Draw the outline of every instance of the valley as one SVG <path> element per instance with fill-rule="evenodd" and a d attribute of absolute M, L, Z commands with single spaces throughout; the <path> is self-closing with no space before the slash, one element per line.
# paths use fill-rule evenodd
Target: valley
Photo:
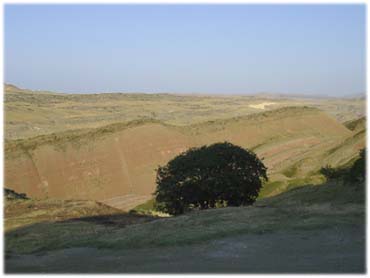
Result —
<path fill-rule="evenodd" d="M 179 3 L 133 3 L 129 1 L 65 3 L 13 3 L 6 0 L 3 9 L 3 190 L 3 272 L 10 275 L 87 274 L 99 275 L 128 274 L 288 275 L 367 274 L 367 92 L 367 5 L 363 3 L 330 4 L 312 3 Z"/>
<path fill-rule="evenodd" d="M 340 180 L 329 180 L 319 171 L 323 167 L 350 167 L 366 144 L 365 101 L 360 99 L 312 99 L 263 96 L 184 96 L 165 94 L 107 94 L 71 95 L 48 92 L 23 90 L 8 84 L 5 88 L 5 130 L 4 163 L 5 187 L 20 193 L 25 193 L 29 199 L 8 199 L 5 203 L 6 270 L 11 273 L 68 272 L 107 272 L 106 263 L 110 265 L 109 272 L 176 272 L 179 268 L 174 259 L 183 260 L 184 271 L 191 269 L 196 272 L 259 272 L 280 271 L 291 273 L 306 271 L 330 273 L 364 272 L 364 189 L 362 185 L 348 186 Z M 264 184 L 256 203 L 249 207 L 215 209 L 192 212 L 175 218 L 154 210 L 153 193 L 156 187 L 156 169 L 187 149 L 225 141 L 250 149 L 258 155 L 267 167 L 269 181 Z M 280 249 L 295 256 L 304 253 L 311 254 L 308 266 L 304 258 L 294 266 L 290 264 L 291 256 L 282 256 L 278 265 L 272 258 Z M 259 245 L 271 241 L 253 256 L 248 247 L 252 241 Z M 343 243 L 346 253 L 338 257 L 337 240 Z M 195 254 L 201 254 L 207 263 L 199 264 L 193 260 Z M 314 251 L 324 245 L 326 251 L 318 256 Z M 151 258 L 140 264 L 141 254 L 146 254 Z M 160 260 L 155 255 L 164 251 L 168 254 Z M 95 262 L 81 267 L 78 260 Z M 234 267 L 227 267 L 230 260 L 235 262 Z M 243 260 L 249 260 L 250 265 L 243 264 Z M 356 233 L 356 242 L 350 241 Z"/>
<path fill-rule="evenodd" d="M 291 183 L 300 181 L 318 183 L 323 180 L 317 173 L 320 168 L 326 165 L 337 166 L 347 163 L 358 155 L 359 150 L 365 146 L 364 126 L 352 131 L 322 110 L 305 106 L 292 106 L 226 119 L 210 120 L 185 126 L 174 125 L 153 119 L 144 119 L 112 124 L 96 128 L 87 128 L 54 133 L 23 139 L 7 140 L 5 146 L 5 185 L 19 192 L 24 192 L 34 198 L 54 198 L 98 200 L 121 209 L 129 210 L 150 198 L 155 188 L 155 169 L 191 147 L 227 141 L 252 150 L 263 160 L 267 167 L 271 183 L 266 185 L 262 193 L 266 196 L 284 191 Z M 122 202 L 126 197 L 128 202 Z"/>

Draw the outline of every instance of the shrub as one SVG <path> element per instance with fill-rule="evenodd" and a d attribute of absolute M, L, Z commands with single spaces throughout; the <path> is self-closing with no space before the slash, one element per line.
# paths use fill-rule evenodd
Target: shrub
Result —
<path fill-rule="evenodd" d="M 213 208 L 220 206 L 232 206 L 249 205 L 254 203 L 262 186 L 262 182 L 267 179 L 266 168 L 259 158 L 252 152 L 227 142 L 196 148 L 192 148 L 176 157 L 166 165 L 157 169 L 157 188 L 155 193 L 157 209 L 170 214 L 177 215 L 194 208 L 201 209 Z"/>
<path fill-rule="evenodd" d="M 326 177 L 328 179 L 334 179 L 342 177 L 345 173 L 344 174 L 345 170 L 344 169 L 334 168 L 328 165 L 324 167 L 323 166 L 320 170 L 320 173 Z"/>
<path fill-rule="evenodd" d="M 6 200 L 27 200 L 29 199 L 26 195 L 25 193 L 18 193 L 13 190 L 6 188 L 4 188 L 4 196 Z"/>
<path fill-rule="evenodd" d="M 355 161 L 351 167 L 334 168 L 328 165 L 320 169 L 320 173 L 324 175 L 327 179 L 341 179 L 347 183 L 353 184 L 354 183 L 362 182 L 365 180 L 366 174 L 366 149 L 361 149 L 359 158 Z"/>
<path fill-rule="evenodd" d="M 361 182 L 365 181 L 366 175 L 366 151 L 367 150 L 363 149 L 360 151 L 360 155 L 359 159 L 356 160 L 350 169 L 346 178 L 347 181 L 352 182 Z"/>

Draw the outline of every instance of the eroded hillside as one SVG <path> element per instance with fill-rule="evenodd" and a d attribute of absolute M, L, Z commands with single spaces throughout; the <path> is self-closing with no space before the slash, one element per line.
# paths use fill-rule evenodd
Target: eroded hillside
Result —
<path fill-rule="evenodd" d="M 321 167 L 323 154 L 336 146 L 340 146 L 354 136 L 353 132 L 320 110 L 306 107 L 292 107 L 235 118 L 208 122 L 182 127 L 165 124 L 158 121 L 136 121 L 126 124 L 117 124 L 95 129 L 80 130 L 41 136 L 30 139 L 7 141 L 5 148 L 5 186 L 33 197 L 41 198 L 84 199 L 98 200 L 119 208 L 127 210 L 151 198 L 155 187 L 155 169 L 188 148 L 223 141 L 227 141 L 253 150 L 263 159 L 269 170 L 271 180 L 287 180 L 305 176 Z M 359 142 L 358 148 L 365 144 L 364 135 Z M 285 172 L 294 166 L 294 173 Z"/>

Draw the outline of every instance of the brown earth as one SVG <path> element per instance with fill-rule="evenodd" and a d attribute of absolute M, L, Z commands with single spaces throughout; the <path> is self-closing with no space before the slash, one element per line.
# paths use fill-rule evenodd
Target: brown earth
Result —
<path fill-rule="evenodd" d="M 268 167 L 270 176 L 279 175 L 285 169 L 304 159 L 310 163 L 300 165 L 300 175 L 318 169 L 322 166 L 318 157 L 335 146 L 339 146 L 350 139 L 354 133 L 321 111 L 313 108 L 296 108 L 292 107 L 226 120 L 215 121 L 183 127 L 167 125 L 159 122 L 144 122 L 113 129 L 98 129 L 92 133 L 81 131 L 78 136 L 50 135 L 36 137 L 31 141 L 23 140 L 7 141 L 5 148 L 5 186 L 18 192 L 26 193 L 33 198 L 83 199 L 104 201 L 111 206 L 127 210 L 151 198 L 155 187 L 155 169 L 180 153 L 191 147 L 223 141 L 228 141 L 246 148 L 254 149 Z M 363 146 L 365 141 L 363 136 L 356 148 Z"/>

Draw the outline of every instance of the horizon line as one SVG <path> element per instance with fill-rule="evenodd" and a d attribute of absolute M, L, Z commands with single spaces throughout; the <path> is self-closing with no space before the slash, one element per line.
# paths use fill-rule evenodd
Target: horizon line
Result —
<path fill-rule="evenodd" d="M 215 96 L 221 97 L 244 96 L 249 97 L 258 96 L 271 96 L 283 98 L 331 98 L 339 99 L 342 98 L 362 98 L 367 97 L 367 92 L 357 93 L 351 93 L 340 96 L 336 96 L 326 95 L 311 93 L 294 93 L 272 92 L 263 91 L 250 93 L 220 93 L 198 92 L 187 92 L 179 93 L 181 92 L 155 91 L 110 91 L 72 92 L 68 92 L 56 90 L 44 89 L 36 89 L 22 88 L 12 83 L 4 82 L 3 83 L 4 92 L 6 86 L 12 86 L 20 90 L 30 91 L 35 92 L 47 92 L 56 94 L 75 95 L 75 94 L 82 95 L 110 94 L 137 94 L 156 95 L 154 94 L 163 95 L 192 96 Z"/>

